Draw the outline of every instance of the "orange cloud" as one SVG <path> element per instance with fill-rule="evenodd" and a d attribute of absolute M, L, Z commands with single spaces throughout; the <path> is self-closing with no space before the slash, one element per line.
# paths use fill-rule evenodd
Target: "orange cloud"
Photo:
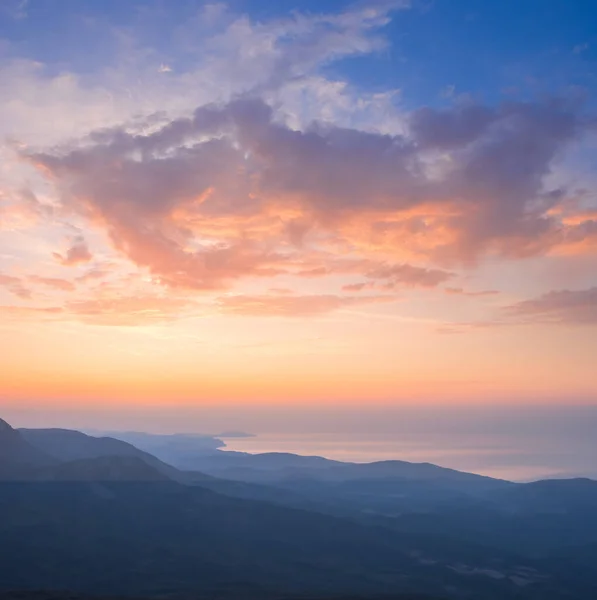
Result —
<path fill-rule="evenodd" d="M 265 295 L 220 295 L 215 301 L 215 311 L 226 314 L 301 316 L 321 314 L 359 303 L 390 301 L 383 294 L 405 288 L 442 289 L 453 296 L 480 297 L 498 294 L 495 290 L 470 291 L 457 287 L 443 287 L 454 280 L 459 265 L 473 266 L 487 256 L 515 259 L 548 254 L 597 252 L 594 211 L 578 202 L 572 204 L 564 190 L 545 187 L 554 157 L 586 130 L 586 122 L 577 107 L 561 102 L 510 103 L 495 107 L 457 106 L 444 110 L 425 109 L 413 112 L 404 135 L 387 135 L 314 123 L 302 130 L 287 128 L 266 102 L 256 99 L 199 107 L 190 118 L 174 120 L 145 134 L 121 128 L 91 134 L 85 144 L 23 155 L 49 177 L 60 195 L 61 211 L 81 217 L 106 234 L 113 248 L 144 276 L 147 284 L 134 287 L 117 275 L 93 287 L 93 297 L 63 302 L 64 317 L 102 324 L 141 324 L 176 318 L 199 307 L 189 304 L 195 293 L 231 291 L 245 279 L 263 278 L 271 291 Z M 26 282 L 70 293 L 77 284 L 106 278 L 112 269 L 95 267 L 71 280 L 39 276 Z M 80 265 L 93 259 L 85 240 L 77 236 L 66 251 L 53 255 L 63 266 Z M 314 285 L 309 279 L 322 279 L 323 293 L 281 292 L 272 279 L 283 277 L 283 287 Z M 8 281 L 6 288 L 25 297 L 28 291 Z M 177 296 L 167 301 L 162 295 L 164 286 Z M 332 293 L 340 287 L 347 295 Z M 439 154 L 450 160 L 436 161 Z"/>

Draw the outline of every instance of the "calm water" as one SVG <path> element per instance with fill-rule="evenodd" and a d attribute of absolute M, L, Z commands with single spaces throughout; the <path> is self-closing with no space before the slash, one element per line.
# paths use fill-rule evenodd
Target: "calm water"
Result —
<path fill-rule="evenodd" d="M 264 452 L 286 452 L 321 456 L 345 461 L 362 462 L 395 459 L 417 462 L 430 462 L 443 466 L 508 479 L 522 481 L 553 477 L 586 477 L 597 478 L 597 413 L 547 416 L 541 418 L 519 416 L 513 423 L 508 419 L 450 424 L 439 427 L 419 422 L 411 423 L 412 427 L 395 427 L 395 431 L 381 430 L 317 433 L 261 433 L 252 438 L 226 439 L 227 449 L 253 453 Z"/>

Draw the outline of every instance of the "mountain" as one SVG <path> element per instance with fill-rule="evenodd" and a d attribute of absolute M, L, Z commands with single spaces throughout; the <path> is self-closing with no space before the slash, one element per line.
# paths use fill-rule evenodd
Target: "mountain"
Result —
<path fill-rule="evenodd" d="M 109 436 L 128 443 L 155 456 L 161 460 L 182 470 L 199 470 L 195 461 L 206 455 L 212 454 L 225 446 L 224 442 L 217 437 L 198 434 L 153 434 L 141 432 L 107 432 Z"/>
<path fill-rule="evenodd" d="M 510 483 L 501 480 L 442 467 L 428 463 L 413 463 L 396 460 L 367 463 L 352 463 L 336 461 L 316 456 L 304 456 L 286 453 L 272 453 L 252 454 L 237 452 L 219 451 L 214 453 L 195 457 L 192 466 L 200 471 L 221 478 L 258 483 L 288 482 L 294 480 L 312 480 L 334 482 L 392 479 L 393 480 L 426 481 L 440 482 L 445 485 L 468 486 L 489 489 L 496 489 Z M 178 464 L 175 460 L 174 465 L 185 469 L 186 462 Z"/>
<path fill-rule="evenodd" d="M 47 466 L 56 462 L 52 457 L 27 442 L 23 437 L 20 432 L 14 429 L 7 423 L 0 418 L 0 478 L 17 476 L 30 470 L 39 467 Z"/>
<path fill-rule="evenodd" d="M 209 456 L 193 456 L 192 464 L 212 473 L 184 472 L 129 444 L 112 438 L 99 438 L 68 430 L 15 430 L 2 421 L 0 425 L 0 455 L 9 469 L 0 480 L 0 591 L 15 588 L 69 589 L 85 593 L 180 596 L 198 598 L 278 600 L 289 595 L 302 599 L 357 594 L 363 599 L 397 594 L 422 593 L 433 597 L 472 600 L 583 600 L 597 596 L 597 578 L 592 571 L 597 553 L 597 482 L 584 479 L 546 481 L 518 484 L 423 464 L 394 461 L 360 464 L 282 453 L 250 454 L 218 451 Z"/>
<path fill-rule="evenodd" d="M 102 458 L 69 467 L 61 480 L 26 482 L 0 482 L 0 589 L 68 589 L 89 593 L 145 595 L 199 595 L 206 598 L 272 598 L 290 594 L 331 596 L 344 594 L 367 595 L 426 593 L 432 596 L 492 600 L 585 598 L 587 588 L 564 589 L 558 579 L 522 558 L 468 552 L 468 558 L 456 546 L 447 553 L 440 542 L 413 535 L 397 535 L 388 529 L 365 526 L 346 519 L 259 502 L 231 498 L 197 487 L 166 480 L 156 469 L 150 481 L 146 481 L 150 471 L 144 470 L 144 480 L 130 481 L 130 469 L 153 469 L 140 460 L 128 458 L 118 467 Z M 518 582 L 523 576 L 526 582 L 523 593 Z M 122 481 L 122 469 L 126 470 L 127 480 Z"/>
<path fill-rule="evenodd" d="M 153 467 L 141 458 L 134 456 L 108 456 L 88 459 L 82 459 L 63 463 L 37 471 L 32 479 L 36 481 L 59 481 L 72 482 L 77 481 L 102 482 L 157 482 L 172 481 L 158 469 Z"/>
<path fill-rule="evenodd" d="M 597 506 L 597 481 L 585 478 L 542 480 L 512 487 L 507 490 L 502 490 L 493 497 L 493 501 L 500 509 L 520 514 L 537 513 L 557 514 L 584 513 L 592 513 Z"/>
<path fill-rule="evenodd" d="M 108 457 L 135 457 L 150 465 L 163 474 L 175 479 L 181 476 L 178 470 L 170 465 L 124 441 L 108 437 L 94 437 L 75 430 L 59 429 L 20 429 L 19 432 L 24 440 L 37 449 L 61 462 Z M 198 474 L 195 479 L 199 479 Z"/>
<path fill-rule="evenodd" d="M 0 593 L 0 600 L 150 600 L 131 597 L 109 596 L 102 596 L 83 594 L 73 592 L 45 591 L 15 591 Z M 401 594 L 399 595 L 376 597 L 371 596 L 365 597 L 346 596 L 333 598 L 335 600 L 439 600 L 428 596 L 414 595 L 410 594 L 406 595 Z M 316 598 L 302 597 L 301 600 L 329 600 L 329 598 Z M 296 600 L 295 596 L 291 598 L 285 597 L 278 597 L 274 600 Z"/>
<path fill-rule="evenodd" d="M 515 484 L 505 489 L 492 492 L 478 498 L 477 502 L 464 505 L 452 504 L 441 509 L 418 514 L 413 511 L 369 520 L 385 527 L 390 527 L 401 534 L 410 533 L 437 535 L 451 539 L 456 544 L 463 541 L 474 542 L 481 540 L 488 546 L 506 551 L 512 551 L 536 559 L 556 559 L 560 556 L 577 559 L 577 564 L 590 562 L 587 557 L 594 556 L 597 545 L 597 481 L 572 479 L 568 480 L 549 480 L 523 484 Z M 554 570 L 564 563 L 554 560 Z"/>

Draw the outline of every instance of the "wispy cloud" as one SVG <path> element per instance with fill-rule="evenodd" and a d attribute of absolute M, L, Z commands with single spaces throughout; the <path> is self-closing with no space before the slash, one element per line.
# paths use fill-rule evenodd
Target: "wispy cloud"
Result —
<path fill-rule="evenodd" d="M 392 302 L 394 298 L 387 296 L 357 296 L 319 295 L 267 295 L 259 296 L 237 295 L 222 296 L 216 300 L 217 310 L 224 314 L 269 317 L 299 317 L 320 315 L 346 307 L 384 302 Z"/>
<path fill-rule="evenodd" d="M 597 286 L 588 289 L 578 290 L 560 290 L 552 291 L 533 299 L 527 300 L 505 307 L 504 311 L 507 319 L 524 323 L 542 323 L 560 325 L 579 325 L 584 326 L 597 325 Z"/>

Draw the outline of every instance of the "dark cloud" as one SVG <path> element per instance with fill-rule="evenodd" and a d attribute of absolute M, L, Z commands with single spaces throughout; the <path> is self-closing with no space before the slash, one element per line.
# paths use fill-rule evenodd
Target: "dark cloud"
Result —
<path fill-rule="evenodd" d="M 496 118 L 495 110 L 487 107 L 475 105 L 467 105 L 441 110 L 424 107 L 413 112 L 410 119 L 410 127 L 414 137 L 421 148 L 439 150 L 447 150 L 464 146 L 478 139 L 484 134 L 489 126 Z"/>

